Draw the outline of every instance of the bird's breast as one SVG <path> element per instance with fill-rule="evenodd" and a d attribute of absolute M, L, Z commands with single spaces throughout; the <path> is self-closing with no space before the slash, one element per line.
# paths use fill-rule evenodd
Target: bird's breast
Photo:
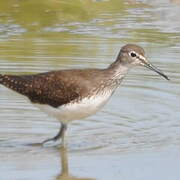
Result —
<path fill-rule="evenodd" d="M 82 119 L 94 114 L 104 106 L 110 97 L 112 93 L 112 91 L 107 91 L 100 94 L 95 95 L 86 97 L 81 99 L 81 100 L 68 103 L 57 108 L 47 105 L 37 104 L 35 105 L 37 106 L 43 111 L 52 116 L 53 116 L 62 122 L 66 123 L 70 122 L 69 121 Z"/>

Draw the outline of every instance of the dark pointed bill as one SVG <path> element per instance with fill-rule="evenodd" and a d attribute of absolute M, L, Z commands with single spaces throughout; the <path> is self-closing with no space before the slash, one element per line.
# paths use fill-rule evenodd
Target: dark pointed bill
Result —
<path fill-rule="evenodd" d="M 153 71 L 154 71 L 165 78 L 167 80 L 171 80 L 167 77 L 169 76 L 166 76 L 163 72 L 158 69 L 153 65 L 150 63 L 148 63 L 144 62 L 143 65 L 147 68 Z"/>

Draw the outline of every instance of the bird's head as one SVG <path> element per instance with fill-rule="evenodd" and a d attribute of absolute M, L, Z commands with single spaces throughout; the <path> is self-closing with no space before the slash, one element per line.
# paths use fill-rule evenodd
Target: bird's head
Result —
<path fill-rule="evenodd" d="M 132 44 L 128 44 L 122 47 L 118 56 L 118 60 L 119 60 L 121 64 L 128 66 L 136 66 L 138 65 L 143 66 L 153 71 L 154 71 L 165 78 L 165 79 L 169 80 L 169 79 L 163 72 L 158 69 L 147 60 L 145 56 L 145 52 L 144 49 L 139 46 Z"/>

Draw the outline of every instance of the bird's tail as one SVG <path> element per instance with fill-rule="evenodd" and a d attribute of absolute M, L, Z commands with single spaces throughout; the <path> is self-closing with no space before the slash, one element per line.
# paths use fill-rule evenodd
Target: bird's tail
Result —
<path fill-rule="evenodd" d="M 8 75 L 4 75 L 0 74 L 0 84 L 2 84 L 2 85 L 7 87 L 8 88 L 13 89 L 11 90 L 16 90 L 17 89 L 16 85 L 17 83 L 15 81 L 15 77 L 17 76 Z"/>
<path fill-rule="evenodd" d="M 3 79 L 2 75 L 3 76 L 4 75 L 0 74 L 0 85 L 2 83 Z"/>
<path fill-rule="evenodd" d="M 28 81 L 26 80 L 25 76 L 8 75 L 4 75 L 0 74 L 0 84 L 1 84 L 6 87 L 19 93 L 25 95 L 32 89 L 30 88 L 32 85 L 31 81 L 26 82 Z"/>

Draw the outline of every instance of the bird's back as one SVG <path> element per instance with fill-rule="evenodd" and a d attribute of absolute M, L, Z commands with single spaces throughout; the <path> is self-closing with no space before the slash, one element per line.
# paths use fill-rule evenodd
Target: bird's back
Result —
<path fill-rule="evenodd" d="M 102 78 L 105 77 L 106 71 L 99 69 L 91 69 L 77 70 L 68 70 L 54 71 L 43 73 L 32 75 L 0 75 L 0 84 L 1 84 L 21 94 L 26 96 L 34 103 L 44 104 L 48 104 L 54 107 L 57 107 L 72 101 L 77 101 L 84 97 L 86 97 L 100 88 L 101 84 Z"/>

